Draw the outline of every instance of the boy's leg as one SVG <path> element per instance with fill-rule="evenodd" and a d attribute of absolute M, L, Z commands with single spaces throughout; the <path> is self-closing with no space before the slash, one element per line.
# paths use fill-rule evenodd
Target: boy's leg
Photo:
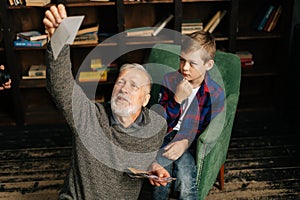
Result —
<path fill-rule="evenodd" d="M 187 200 L 197 200 L 198 198 L 198 194 L 196 182 L 196 175 L 197 173 L 195 160 L 193 154 L 188 149 L 179 159 L 174 162 L 174 167 L 173 172 L 176 178 L 177 178 L 175 182 L 175 190 L 179 192 L 180 194 L 180 198 L 178 199 Z"/>
<path fill-rule="evenodd" d="M 169 182 L 165 187 L 163 186 L 159 186 L 161 187 L 154 186 L 152 194 L 152 199 L 155 200 L 165 200 L 169 199 L 169 193 L 172 182 Z M 168 171 L 171 176 L 173 175 L 173 161 L 168 159 L 161 155 L 164 151 L 163 148 L 161 148 L 157 155 L 157 162 L 161 165 Z M 163 144 L 162 146 L 163 147 L 170 143 L 170 142 L 174 137 L 176 135 L 177 131 L 173 131 L 169 133 L 168 133 L 166 137 L 165 136 Z"/>

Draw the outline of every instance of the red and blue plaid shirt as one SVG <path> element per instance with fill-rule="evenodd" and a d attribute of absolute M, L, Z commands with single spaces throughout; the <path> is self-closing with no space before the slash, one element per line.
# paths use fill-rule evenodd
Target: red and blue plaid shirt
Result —
<path fill-rule="evenodd" d="M 210 77 L 208 73 L 205 76 L 205 78 L 197 92 L 195 97 L 187 111 L 182 121 L 180 129 L 172 141 L 176 141 L 184 139 L 188 139 L 190 144 L 198 138 L 199 136 L 205 129 L 213 118 L 219 113 L 223 110 L 224 106 L 225 97 L 224 90 L 214 81 Z M 168 124 L 168 133 L 170 133 L 177 124 L 179 119 L 182 112 L 181 104 L 177 103 L 174 99 L 174 95 L 177 86 L 184 77 L 178 72 L 172 72 L 165 75 L 163 81 L 162 86 L 160 91 L 160 95 L 159 104 L 163 106 L 164 110 L 164 114 Z"/>

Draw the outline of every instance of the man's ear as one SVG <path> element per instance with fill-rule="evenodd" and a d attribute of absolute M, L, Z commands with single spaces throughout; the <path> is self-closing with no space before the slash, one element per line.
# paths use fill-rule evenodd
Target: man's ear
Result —
<path fill-rule="evenodd" d="M 148 103 L 150 99 L 151 95 L 149 93 L 145 95 L 143 103 L 143 107 L 145 107 Z"/>
<path fill-rule="evenodd" d="M 207 62 L 206 62 L 205 66 L 207 71 L 209 71 L 214 65 L 214 61 L 215 60 L 211 59 Z"/>

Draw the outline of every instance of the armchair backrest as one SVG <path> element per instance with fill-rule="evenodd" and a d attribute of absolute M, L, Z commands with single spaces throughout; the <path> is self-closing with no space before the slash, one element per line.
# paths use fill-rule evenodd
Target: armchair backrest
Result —
<path fill-rule="evenodd" d="M 179 66 L 180 45 L 166 44 L 162 44 L 158 43 L 160 44 L 155 44 L 151 50 L 150 53 L 148 60 L 145 66 L 147 70 L 150 74 L 152 76 L 153 82 L 151 90 L 151 97 L 147 107 L 151 107 L 153 105 L 158 103 L 158 97 L 161 84 L 164 75 L 169 72 L 178 70 Z"/>
<path fill-rule="evenodd" d="M 224 163 L 226 159 L 229 144 L 234 120 L 239 97 L 241 70 L 241 65 L 239 57 L 235 54 L 218 51 L 217 50 L 215 58 L 215 67 L 210 72 L 213 76 L 216 69 L 222 77 L 221 83 L 225 90 L 226 95 L 225 108 L 215 119 L 211 121 L 209 125 L 199 137 L 197 145 L 197 172 L 198 200 L 204 200 L 215 182 L 221 167 Z"/>
<path fill-rule="evenodd" d="M 227 97 L 232 94 L 234 94 L 239 95 L 240 81 L 241 68 L 240 61 L 239 57 L 237 55 L 226 52 L 218 51 L 216 52 L 215 61 L 215 65 L 220 73 L 222 77 L 225 88 L 226 93 L 226 97 Z"/>

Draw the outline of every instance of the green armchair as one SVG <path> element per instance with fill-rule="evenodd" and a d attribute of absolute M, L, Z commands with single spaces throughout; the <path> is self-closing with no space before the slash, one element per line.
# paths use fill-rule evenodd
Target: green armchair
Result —
<path fill-rule="evenodd" d="M 213 79 L 219 83 L 225 89 L 226 97 L 225 108 L 217 117 L 212 120 L 210 124 L 198 139 L 197 148 L 197 180 L 199 195 L 199 200 L 205 199 L 218 177 L 220 189 L 224 189 L 224 165 L 226 158 L 234 120 L 239 97 L 241 70 L 240 58 L 234 54 L 218 51 L 217 50 L 215 58 L 215 66 L 209 72 Z M 164 74 L 170 71 L 178 69 L 179 64 L 180 46 L 169 44 L 155 44 L 151 50 L 146 66 L 153 78 L 154 85 L 153 83 L 151 94 L 151 98 L 148 107 L 150 107 L 157 103 L 160 83 Z M 160 70 L 156 70 L 158 66 Z"/>

